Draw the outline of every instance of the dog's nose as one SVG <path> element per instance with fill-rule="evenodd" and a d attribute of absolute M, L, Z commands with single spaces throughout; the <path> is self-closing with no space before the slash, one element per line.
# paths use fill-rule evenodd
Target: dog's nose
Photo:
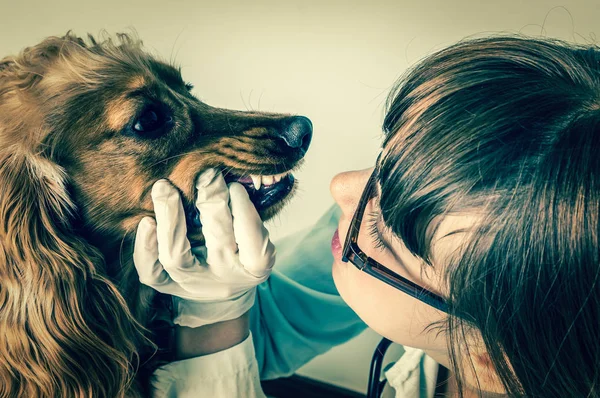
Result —
<path fill-rule="evenodd" d="M 311 141 L 312 135 L 312 123 L 308 118 L 301 116 L 296 116 L 291 118 L 287 126 L 282 129 L 281 136 L 288 146 L 295 149 L 300 149 L 304 155 L 307 151 Z"/>

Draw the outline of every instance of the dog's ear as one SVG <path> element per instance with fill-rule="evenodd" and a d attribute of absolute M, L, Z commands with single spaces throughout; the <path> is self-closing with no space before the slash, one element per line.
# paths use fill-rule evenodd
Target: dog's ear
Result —
<path fill-rule="evenodd" d="M 103 261 L 98 251 L 79 238 L 72 229 L 71 221 L 74 209 L 67 193 L 65 175 L 59 167 L 39 156 L 14 150 L 0 154 L 0 396 L 120 397 L 125 393 L 132 376 L 132 361 L 136 356 L 134 337 L 143 338 L 140 330 L 130 314 L 122 297 L 112 283 L 103 277 Z"/>
<path fill-rule="evenodd" d="M 24 70 L 13 60 L 0 61 L 0 397 L 122 397 L 131 392 L 129 388 L 136 365 L 136 345 L 145 340 L 141 326 L 133 319 L 122 296 L 111 282 L 104 277 L 104 263 L 100 253 L 76 232 L 76 209 L 68 193 L 68 180 L 64 170 L 45 155 L 40 143 L 44 126 L 35 106 L 28 100 L 27 91 L 34 90 L 36 77 Z"/>

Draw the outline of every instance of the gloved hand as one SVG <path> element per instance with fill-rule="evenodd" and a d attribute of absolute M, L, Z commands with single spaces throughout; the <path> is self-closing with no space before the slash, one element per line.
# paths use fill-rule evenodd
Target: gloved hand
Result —
<path fill-rule="evenodd" d="M 138 226 L 134 251 L 134 263 L 140 278 L 140 282 L 153 288 L 159 292 L 172 295 L 176 314 L 173 323 L 183 326 L 195 327 L 237 318 L 249 310 L 253 304 L 257 285 L 268 278 L 275 261 L 275 248 L 262 221 L 243 186 L 232 182 L 228 188 L 222 175 L 214 169 L 208 169 L 199 176 L 196 183 L 197 193 L 196 206 L 199 212 L 206 244 L 192 249 L 187 236 L 186 218 L 178 191 L 166 180 L 159 180 L 153 186 L 152 195 L 156 220 L 146 216 Z"/>

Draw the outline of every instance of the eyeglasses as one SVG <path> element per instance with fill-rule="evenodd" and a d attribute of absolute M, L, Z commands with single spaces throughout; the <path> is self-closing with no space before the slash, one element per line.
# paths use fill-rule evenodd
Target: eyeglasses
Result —
<path fill-rule="evenodd" d="M 372 199 L 377 178 L 377 166 L 369 179 L 361 198 L 347 233 L 342 253 L 342 261 L 347 262 L 349 261 L 362 271 L 407 294 L 445 313 L 449 312 L 448 304 L 439 296 L 392 271 L 368 256 L 361 250 L 357 243 L 363 217 L 368 201 Z"/>

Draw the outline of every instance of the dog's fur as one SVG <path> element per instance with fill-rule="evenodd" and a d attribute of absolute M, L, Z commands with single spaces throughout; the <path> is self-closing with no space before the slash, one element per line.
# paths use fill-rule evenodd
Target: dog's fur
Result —
<path fill-rule="evenodd" d="M 153 369 L 146 357 L 154 353 L 153 335 L 147 328 L 152 316 L 153 290 L 141 285 L 131 259 L 136 227 L 143 216 L 153 215 L 150 193 L 153 182 L 166 177 L 180 190 L 186 208 L 193 204 L 195 176 L 210 166 L 237 173 L 276 174 L 297 167 L 303 155 L 290 149 L 278 136 L 278 126 L 288 115 L 233 111 L 209 107 L 190 94 L 177 69 L 144 53 L 139 40 L 126 35 L 96 41 L 90 36 L 86 41 L 69 34 L 63 37 L 52 37 L 16 56 L 0 60 L 0 397 L 100 397 L 147 396 L 147 381 L 135 377 L 144 366 Z M 131 133 L 131 123 L 147 104 L 159 104 L 172 111 L 174 127 L 160 137 L 139 137 Z M 276 214 L 283 204 L 278 204 L 261 215 L 265 220 Z M 189 230 L 190 239 L 201 240 L 201 230 Z"/>

